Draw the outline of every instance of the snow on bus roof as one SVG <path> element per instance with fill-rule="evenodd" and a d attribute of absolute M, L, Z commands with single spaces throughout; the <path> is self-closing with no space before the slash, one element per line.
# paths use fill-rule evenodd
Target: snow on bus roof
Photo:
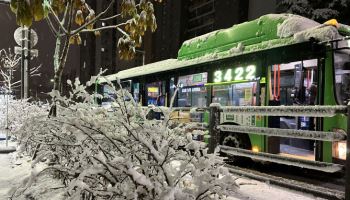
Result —
<path fill-rule="evenodd" d="M 101 84 L 108 81 L 106 80 L 112 81 L 118 79 L 125 79 L 161 72 L 163 72 L 203 63 L 247 53 L 288 45 L 307 41 L 313 38 L 319 41 L 326 41 L 334 39 L 342 38 L 336 27 L 330 25 L 320 24 L 310 19 L 296 15 L 290 14 L 270 14 L 266 17 L 273 18 L 281 18 L 286 19 L 280 24 L 278 24 L 277 33 L 278 39 L 264 41 L 259 44 L 245 47 L 242 43 L 237 43 L 239 44 L 228 51 L 209 53 L 198 58 L 178 60 L 180 59 L 169 59 L 133 68 L 121 71 L 115 74 L 109 75 L 104 78 L 99 80 Z M 185 46 L 199 40 L 204 42 L 208 37 L 215 36 L 219 30 L 191 39 L 184 42 Z"/>
<path fill-rule="evenodd" d="M 319 41 L 326 41 L 343 37 L 339 33 L 336 27 L 330 25 L 322 24 L 307 18 L 297 15 L 287 14 L 288 17 L 283 21 L 283 23 L 278 25 L 277 35 L 281 38 L 293 37 L 294 42 L 299 43 L 297 42 L 302 42 L 307 41 L 313 38 Z"/>
<path fill-rule="evenodd" d="M 207 55 L 199 58 L 188 60 L 169 59 L 153 63 L 152 63 L 137 67 L 121 71 L 115 74 L 105 76 L 105 77 L 99 80 L 99 83 L 104 83 L 108 81 L 112 81 L 118 79 L 116 78 L 122 79 L 131 78 L 145 75 L 155 73 L 168 71 L 185 67 L 190 66 L 195 64 L 199 64 L 214 60 L 215 60 L 219 57 L 215 54 L 209 54 Z"/>
<path fill-rule="evenodd" d="M 176 59 L 169 59 L 157 62 L 148 64 L 142 66 L 136 67 L 121 71 L 115 74 L 109 75 L 104 78 L 108 80 L 103 79 L 98 82 L 103 83 L 108 81 L 106 80 L 112 81 L 118 79 L 116 78 L 122 79 L 135 77 L 153 73 L 158 72 L 163 70 L 165 71 L 170 70 L 177 66 L 178 60 Z"/>

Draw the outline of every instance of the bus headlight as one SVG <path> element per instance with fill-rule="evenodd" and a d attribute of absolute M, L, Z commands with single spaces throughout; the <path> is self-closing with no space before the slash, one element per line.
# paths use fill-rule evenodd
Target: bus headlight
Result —
<path fill-rule="evenodd" d="M 253 152 L 259 152 L 259 147 L 257 146 L 253 146 L 252 149 Z"/>
<path fill-rule="evenodd" d="M 339 142 L 334 142 L 333 145 L 333 157 L 344 160 L 346 160 L 346 156 L 347 146 L 345 141 L 341 141 Z"/>

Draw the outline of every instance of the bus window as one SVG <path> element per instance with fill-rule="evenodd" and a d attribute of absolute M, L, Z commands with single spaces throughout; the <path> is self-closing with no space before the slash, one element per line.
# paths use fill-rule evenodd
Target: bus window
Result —
<path fill-rule="evenodd" d="M 175 78 L 171 78 L 170 81 L 170 86 L 169 90 L 170 92 L 170 96 L 168 97 L 172 98 L 174 96 L 176 87 L 175 82 Z"/>
<path fill-rule="evenodd" d="M 181 107 L 205 107 L 207 99 L 206 101 L 207 90 L 204 84 L 207 83 L 207 73 L 197 73 L 199 74 L 194 74 L 190 75 L 182 76 L 178 78 L 178 84 L 180 88 L 178 92 L 178 106 Z"/>
<path fill-rule="evenodd" d="M 302 105 L 315 105 L 316 101 L 317 89 L 317 59 L 310 60 L 300 61 L 276 65 L 271 66 L 271 80 L 269 86 L 270 96 L 270 100 L 279 101 L 281 105 L 291 105 L 295 104 Z"/>
<path fill-rule="evenodd" d="M 219 103 L 224 106 L 244 106 L 255 105 L 255 94 L 256 82 L 249 82 L 247 83 L 240 83 L 228 85 L 225 85 L 213 86 L 213 102 L 215 103 Z"/>
<path fill-rule="evenodd" d="M 207 92 L 206 87 L 202 86 L 204 87 L 191 87 L 181 88 L 178 93 L 178 106 L 181 107 L 205 107 L 206 105 L 206 98 Z"/>
<path fill-rule="evenodd" d="M 165 81 L 158 81 L 160 82 L 156 82 L 150 83 L 146 85 L 147 90 L 147 105 L 151 105 L 151 104 L 159 106 L 165 106 Z"/>
<path fill-rule="evenodd" d="M 216 86 L 213 86 L 213 97 L 212 102 L 215 103 L 220 103 L 220 105 L 225 106 L 233 106 L 234 104 L 233 105 L 232 85 L 220 85 Z"/>
<path fill-rule="evenodd" d="M 206 87 L 193 87 L 192 90 L 192 96 L 191 103 L 192 101 L 192 106 L 197 107 L 206 107 L 206 98 L 207 92 Z"/>
<path fill-rule="evenodd" d="M 335 79 L 335 87 L 337 100 L 339 104 L 347 104 L 350 98 L 350 50 L 337 50 L 339 51 L 335 51 L 334 58 Z"/>
<path fill-rule="evenodd" d="M 191 107 L 192 103 L 191 104 L 192 97 L 191 88 L 181 88 L 178 93 L 178 106 L 181 107 Z"/>
<path fill-rule="evenodd" d="M 106 84 L 102 86 L 103 99 L 102 100 L 101 106 L 106 108 L 110 108 L 111 107 L 111 103 L 115 100 L 116 96 L 116 95 L 113 89 L 110 85 Z"/>
<path fill-rule="evenodd" d="M 136 103 L 139 103 L 140 101 L 140 83 L 133 83 L 133 97 Z"/>
<path fill-rule="evenodd" d="M 127 91 L 131 94 L 132 81 L 130 80 L 125 80 L 127 81 L 122 81 L 120 84 L 123 90 L 126 91 Z M 125 95 L 124 98 L 124 100 L 129 101 L 130 99 L 128 95 Z"/>
<path fill-rule="evenodd" d="M 123 89 L 129 91 L 127 92 L 131 92 L 131 85 L 132 81 L 130 80 L 126 80 L 128 81 L 123 81 L 120 83 Z"/>

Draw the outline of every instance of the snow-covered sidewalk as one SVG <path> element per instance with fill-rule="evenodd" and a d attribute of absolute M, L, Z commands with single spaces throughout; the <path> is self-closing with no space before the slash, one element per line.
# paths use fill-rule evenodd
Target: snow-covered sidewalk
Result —
<path fill-rule="evenodd" d="M 14 154 L 12 153 L 10 154 L 0 154 L 0 200 L 7 200 L 8 198 L 8 193 L 13 187 L 17 186 L 22 182 L 23 178 L 27 177 L 30 173 L 30 162 L 18 162 L 16 163 L 13 158 Z"/>

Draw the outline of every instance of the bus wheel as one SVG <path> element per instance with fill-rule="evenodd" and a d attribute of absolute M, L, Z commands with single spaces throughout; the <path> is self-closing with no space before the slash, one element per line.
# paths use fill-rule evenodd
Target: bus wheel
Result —
<path fill-rule="evenodd" d="M 229 134 L 231 135 L 227 135 L 224 139 L 222 143 L 223 145 L 237 148 L 243 148 L 243 141 L 235 134 Z"/>
<path fill-rule="evenodd" d="M 243 136 L 239 134 L 235 133 L 229 133 L 228 135 L 227 133 L 222 141 L 222 145 L 236 148 L 249 149 L 250 144 L 250 140 L 246 141 L 248 139 L 243 138 Z M 228 158 L 227 162 L 230 164 L 237 163 L 242 163 L 246 162 L 251 159 L 240 157 L 234 156 L 230 156 L 228 155 L 224 154 L 222 155 Z"/>

